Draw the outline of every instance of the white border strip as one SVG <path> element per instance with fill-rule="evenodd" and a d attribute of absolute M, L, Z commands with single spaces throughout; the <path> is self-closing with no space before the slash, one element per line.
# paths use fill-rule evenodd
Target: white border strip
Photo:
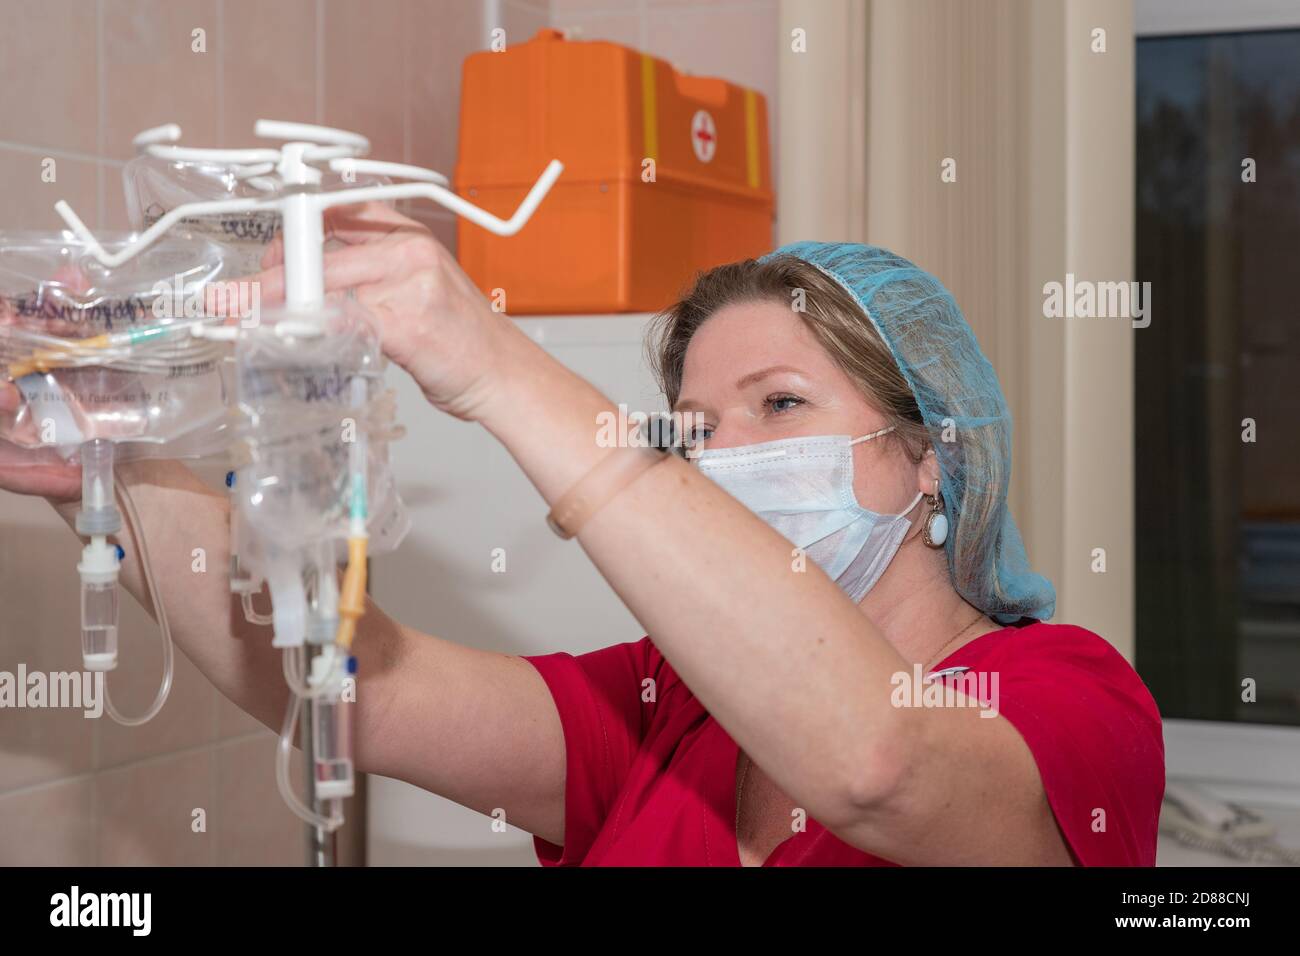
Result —
<path fill-rule="evenodd" d="M 648 325 L 656 313 L 619 313 L 615 314 L 567 315 L 526 315 L 510 316 L 516 325 L 536 342 L 548 348 L 560 346 L 574 347 L 624 345 L 634 344 L 640 346 L 645 344 Z"/>
<path fill-rule="evenodd" d="M 1300 728 L 1258 724 L 1166 719 L 1164 725 L 1167 777 L 1216 785 L 1236 791 L 1254 791 L 1262 797 L 1268 793 L 1275 794 L 1281 802 L 1300 806 Z"/>
<path fill-rule="evenodd" d="M 1300 4 L 1293 0 L 1134 0 L 1134 26 L 1137 37 L 1151 36 L 1293 29 L 1300 29 Z"/>

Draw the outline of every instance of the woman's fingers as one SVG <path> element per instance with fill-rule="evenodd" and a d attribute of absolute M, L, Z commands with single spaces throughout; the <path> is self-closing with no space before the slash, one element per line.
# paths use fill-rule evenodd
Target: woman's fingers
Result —
<path fill-rule="evenodd" d="M 406 232 L 402 227 L 389 233 L 390 240 L 381 245 L 366 243 L 328 250 L 323 255 L 323 279 L 326 293 L 405 278 L 413 271 L 432 267 L 436 264 L 440 248 L 429 232 L 420 226 L 418 232 Z M 283 297 L 285 281 L 284 266 L 280 265 L 250 278 L 261 283 L 261 294 L 264 300 L 280 301 Z"/>
<path fill-rule="evenodd" d="M 420 223 L 398 212 L 388 204 L 376 201 L 366 203 L 328 207 L 324 212 L 324 228 L 325 238 L 333 238 L 349 245 L 353 245 L 376 241 L 397 231 L 406 230 L 427 232 Z"/>
<path fill-rule="evenodd" d="M 250 310 L 256 311 L 255 305 L 260 304 L 261 289 L 257 292 L 258 297 L 254 297 L 253 290 L 257 276 L 248 276 L 211 283 L 203 288 L 205 315 L 223 317 L 229 320 L 243 321 L 251 317 L 247 314 Z M 223 324 L 235 324 L 229 321 Z"/>
<path fill-rule="evenodd" d="M 60 501 L 77 500 L 81 491 L 81 470 L 79 466 L 38 455 L 0 440 L 0 488 L 17 494 L 41 496 Z"/>
<path fill-rule="evenodd" d="M 80 495 L 80 467 L 66 463 L 52 449 L 24 447 L 17 442 L 32 443 L 36 437 L 31 421 L 27 421 L 0 438 L 0 489 L 27 495 L 38 495 L 60 500 L 74 500 Z M 18 410 L 22 401 L 21 391 L 12 383 L 0 382 L 0 414 L 11 414 Z"/>
<path fill-rule="evenodd" d="M 266 270 L 278 265 L 283 264 L 283 243 L 282 236 L 278 235 L 269 243 L 260 260 L 260 269 Z"/>
<path fill-rule="evenodd" d="M 399 256 L 387 253 L 370 246 L 350 246 L 325 252 L 324 257 L 324 291 L 332 292 L 372 283 L 382 282 L 395 276 L 400 268 L 401 260 Z M 278 265 L 240 281 L 254 282 L 258 284 L 261 301 L 275 303 L 283 300 L 285 291 L 285 271 L 283 265 Z"/>
<path fill-rule="evenodd" d="M 399 213 L 386 203 L 374 201 L 367 203 L 329 207 L 323 211 L 324 239 L 335 239 L 347 245 L 354 245 L 377 241 L 402 229 L 425 230 L 420 223 Z M 284 259 L 282 235 L 278 235 L 268 244 L 260 263 L 263 271 L 283 264 Z"/>
<path fill-rule="evenodd" d="M 0 412 L 11 413 L 17 410 L 21 403 L 21 394 L 19 390 L 15 385 L 5 382 L 0 382 Z"/>

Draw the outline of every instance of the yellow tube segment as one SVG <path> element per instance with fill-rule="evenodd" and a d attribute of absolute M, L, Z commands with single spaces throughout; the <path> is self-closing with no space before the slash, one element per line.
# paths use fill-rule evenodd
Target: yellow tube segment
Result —
<path fill-rule="evenodd" d="M 367 538 L 349 538 L 348 545 L 348 564 L 345 572 L 338 605 L 339 621 L 336 644 L 346 652 L 350 652 L 358 620 L 365 614 L 365 599 L 367 575 Z"/>

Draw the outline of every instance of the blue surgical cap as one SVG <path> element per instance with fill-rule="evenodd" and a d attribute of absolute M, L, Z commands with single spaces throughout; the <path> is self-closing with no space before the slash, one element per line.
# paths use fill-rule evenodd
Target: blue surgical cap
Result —
<path fill-rule="evenodd" d="M 1053 615 L 1056 595 L 1050 581 L 1030 569 L 1023 542 L 1009 509 L 1007 499 L 1011 467 L 1011 416 L 997 378 L 950 292 L 934 276 L 888 250 L 863 244 L 801 242 L 783 246 L 763 259 L 790 255 L 820 268 L 849 292 L 885 343 L 911 389 L 932 442 L 941 472 L 941 492 L 951 527 L 945 546 L 953 584 L 963 599 L 1001 623 L 1013 623 L 1023 617 L 1045 620 Z"/>

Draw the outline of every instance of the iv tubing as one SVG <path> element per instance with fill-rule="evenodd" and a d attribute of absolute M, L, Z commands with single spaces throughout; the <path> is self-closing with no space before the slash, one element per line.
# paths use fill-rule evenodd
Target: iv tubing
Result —
<path fill-rule="evenodd" d="M 128 332 L 103 334 L 83 339 L 71 339 L 25 330 L 11 330 L 0 343 L 0 356 L 7 358 L 9 377 L 18 379 L 33 371 L 44 372 L 57 368 L 93 365 L 145 372 L 165 372 L 177 365 L 194 365 L 221 357 L 220 347 L 193 335 L 195 329 L 221 320 L 205 319 L 197 322 L 169 323 L 132 330 Z M 14 357 L 14 346 L 7 343 L 27 346 L 27 350 Z M 175 341 L 176 333 L 187 333 L 185 340 Z"/>
<path fill-rule="evenodd" d="M 255 625 L 262 626 L 270 626 L 274 620 L 273 615 L 260 613 L 255 610 L 253 606 L 253 596 L 251 592 L 244 591 L 241 595 L 241 605 L 246 621 Z"/>
<path fill-rule="evenodd" d="M 138 717 L 126 717 L 116 710 L 105 681 L 105 707 L 111 718 L 121 725 L 134 727 L 146 723 L 158 714 L 167 700 L 172 685 L 174 672 L 174 650 L 167 616 L 153 574 L 141 523 L 132 498 L 126 484 L 119 476 L 116 487 L 126 522 L 136 546 L 138 558 L 160 628 L 163 657 L 163 680 L 153 703 L 145 713 Z"/>
<path fill-rule="evenodd" d="M 282 657 L 283 671 L 286 682 L 295 695 L 300 698 L 307 699 L 322 696 L 326 688 L 325 683 L 317 687 L 312 687 L 306 678 L 302 646 L 293 648 L 285 648 Z"/>
<path fill-rule="evenodd" d="M 291 810 L 301 819 L 308 824 L 330 832 L 339 828 L 343 822 L 343 817 L 338 812 L 326 818 L 304 805 L 292 788 L 289 773 L 289 761 L 297 726 L 298 718 L 302 705 L 302 697 L 291 692 L 291 698 L 282 729 L 277 750 L 276 769 L 277 784 L 284 800 Z M 339 807 L 342 801 L 334 801 L 335 807 Z"/>
<path fill-rule="evenodd" d="M 365 598 L 367 574 L 367 538 L 362 536 L 348 538 L 348 564 L 345 573 L 338 606 L 339 622 L 336 643 L 343 651 L 350 652 L 358 621 L 365 614 Z"/>
<path fill-rule="evenodd" d="M 350 514 L 350 526 L 348 542 L 348 562 L 338 602 L 338 628 L 335 643 L 346 653 L 350 653 L 358 621 L 365 613 L 368 537 L 366 528 L 368 513 L 368 490 L 367 486 L 368 446 L 365 430 L 359 427 L 349 455 L 351 479 Z M 352 407 L 359 409 L 364 407 L 367 397 L 367 382 L 358 375 L 351 383 Z"/>

